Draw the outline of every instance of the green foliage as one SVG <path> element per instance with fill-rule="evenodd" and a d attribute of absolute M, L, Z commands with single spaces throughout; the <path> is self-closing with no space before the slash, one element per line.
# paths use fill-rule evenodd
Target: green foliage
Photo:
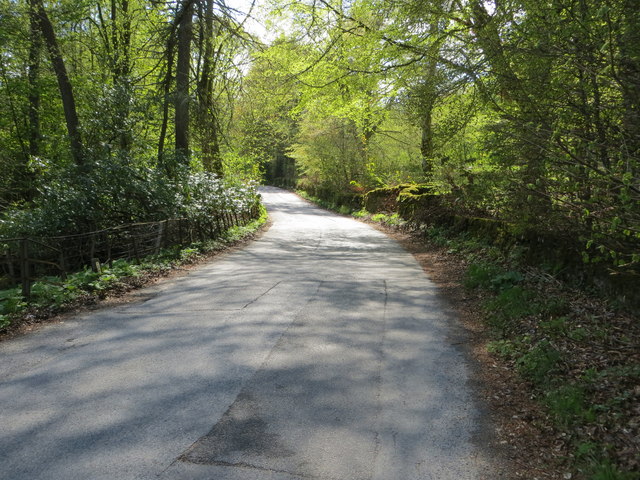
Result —
<path fill-rule="evenodd" d="M 224 154 L 222 160 L 224 171 L 227 178 L 232 177 L 242 182 L 251 183 L 256 183 L 261 181 L 264 175 L 264 165 L 255 158 L 249 155 L 241 155 L 235 152 L 229 151 Z"/>
<path fill-rule="evenodd" d="M 383 223 L 392 226 L 400 226 L 406 223 L 400 216 L 396 213 L 390 215 L 381 213 L 371 215 L 371 219 L 376 222 Z"/>
<path fill-rule="evenodd" d="M 486 301 L 486 306 L 489 316 L 489 323 L 495 330 L 504 333 L 511 330 L 515 324 L 514 320 L 533 314 L 539 311 L 540 305 L 534 302 L 535 296 L 531 291 L 519 286 L 503 289 L 495 298 Z"/>
<path fill-rule="evenodd" d="M 63 283 L 58 282 L 58 278 L 48 277 L 33 283 L 31 287 L 31 296 L 30 303 L 35 306 L 42 306 L 50 304 L 55 307 L 59 307 L 68 300 L 75 295 L 75 293 L 71 293 L 65 289 Z"/>
<path fill-rule="evenodd" d="M 17 288 L 13 288 L 15 289 L 0 290 L 0 328 L 3 328 L 10 323 L 10 315 L 15 314 L 23 310 L 27 305 L 22 296 L 21 289 Z"/>
<path fill-rule="evenodd" d="M 446 246 L 451 245 L 452 242 L 450 232 L 446 227 L 434 225 L 434 226 L 427 227 L 424 231 L 425 236 L 436 246 Z"/>
<path fill-rule="evenodd" d="M 607 460 L 602 462 L 598 462 L 592 469 L 592 473 L 588 480 L 636 480 L 640 479 L 640 475 L 636 472 L 624 472 Z"/>
<path fill-rule="evenodd" d="M 469 266 L 465 275 L 464 285 L 468 288 L 477 288 L 490 289 L 493 284 L 493 280 L 499 275 L 501 271 L 500 267 L 494 264 L 485 262 L 481 263 L 474 263 Z"/>
<path fill-rule="evenodd" d="M 366 218 L 370 216 L 371 214 L 364 208 L 361 209 L 353 212 L 352 211 L 351 215 L 356 218 Z"/>
<path fill-rule="evenodd" d="M 197 248 L 185 248 L 180 251 L 180 260 L 185 263 L 189 263 L 193 261 L 198 257 L 200 252 Z"/>
<path fill-rule="evenodd" d="M 185 169 L 182 183 L 176 183 L 165 176 L 161 171 L 148 169 L 135 169 L 123 163 L 106 161 L 82 168 L 72 166 L 59 174 L 43 177 L 39 187 L 41 194 L 30 205 L 6 210 L 0 217 L 0 237 L 41 236 L 81 233 L 133 222 L 152 221 L 183 217 L 195 219 L 206 217 L 221 211 L 241 211 L 255 204 L 258 200 L 255 184 L 243 181 L 238 177 L 219 178 L 213 174 L 201 172 L 189 174 Z"/>
<path fill-rule="evenodd" d="M 555 421 L 564 428 L 571 427 L 575 422 L 590 423 L 597 419 L 594 410 L 588 406 L 583 386 L 578 385 L 564 385 L 548 391 L 545 397 L 545 402 L 551 414 L 555 417 Z"/>
<path fill-rule="evenodd" d="M 555 337 L 560 336 L 566 335 L 568 332 L 567 317 L 561 316 L 552 316 L 547 320 L 540 322 L 540 329 L 544 332 Z"/>
<path fill-rule="evenodd" d="M 465 275 L 464 285 L 468 288 L 480 288 L 494 291 L 499 293 L 512 288 L 522 282 L 524 278 L 520 272 L 511 270 L 505 271 L 500 266 L 490 262 L 483 261 L 478 263 L 473 263 L 469 266 Z"/>
<path fill-rule="evenodd" d="M 236 157 L 241 164 L 239 168 L 233 167 L 231 161 L 225 157 L 225 166 L 231 166 L 232 170 L 250 171 L 253 181 L 258 179 L 252 175 L 257 173 L 269 184 L 291 188 L 296 186 L 297 174 L 295 164 L 288 154 L 298 129 L 297 120 L 292 112 L 299 103 L 298 85 L 287 81 L 283 71 L 271 64 L 272 50 L 254 53 L 251 67 L 243 79 L 243 93 L 237 101 L 235 110 L 236 120 L 231 126 L 233 147 L 229 154 Z"/>
<path fill-rule="evenodd" d="M 515 271 L 506 271 L 508 272 L 501 273 L 497 275 L 491 279 L 491 288 L 496 291 L 499 292 L 512 288 L 516 285 L 520 283 L 524 279 L 523 275 L 519 272 Z"/>
<path fill-rule="evenodd" d="M 488 342 L 487 349 L 490 353 L 496 354 L 504 358 L 511 358 L 517 354 L 520 349 L 518 345 L 512 341 L 505 339 Z"/>
<path fill-rule="evenodd" d="M 549 382 L 551 373 L 556 369 L 561 358 L 560 352 L 551 345 L 549 341 L 543 340 L 537 344 L 517 359 L 516 363 L 518 370 L 522 376 L 528 379 L 536 385 L 541 386 Z"/>
<path fill-rule="evenodd" d="M 261 227 L 268 219 L 268 214 L 266 208 L 262 205 L 260 205 L 260 214 L 258 218 L 243 226 L 235 226 L 230 228 L 223 236 L 223 241 L 227 244 L 232 244 L 245 238 L 253 233 Z M 212 249 L 219 249 L 219 244 L 217 247 Z M 206 249 L 211 251 L 211 248 Z"/>

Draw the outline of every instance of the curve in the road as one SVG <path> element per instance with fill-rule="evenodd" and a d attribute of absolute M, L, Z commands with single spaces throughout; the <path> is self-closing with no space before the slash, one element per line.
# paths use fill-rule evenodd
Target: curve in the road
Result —
<path fill-rule="evenodd" d="M 261 239 L 179 279 L 150 289 L 146 301 L 85 315 L 0 345 L 0 477 L 14 480 L 128 479 L 411 480 L 415 479 L 462 480 L 492 478 L 492 460 L 475 440 L 483 418 L 469 386 L 470 372 L 450 315 L 438 299 L 435 289 L 411 255 L 386 236 L 361 223 L 323 211 L 285 191 L 266 187 L 262 193 L 274 224 Z"/>

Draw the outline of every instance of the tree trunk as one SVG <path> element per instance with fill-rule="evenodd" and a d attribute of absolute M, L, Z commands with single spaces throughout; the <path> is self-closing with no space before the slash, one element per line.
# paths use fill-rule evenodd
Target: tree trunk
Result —
<path fill-rule="evenodd" d="M 128 78 L 131 71 L 131 56 L 130 52 L 131 44 L 131 21 L 129 17 L 129 0 L 121 0 L 119 9 L 117 0 L 111 0 L 111 32 L 113 51 L 113 56 L 112 60 L 113 64 L 112 69 L 114 80 L 114 84 L 117 84 Z"/>
<path fill-rule="evenodd" d="M 214 58 L 220 51 L 214 53 L 213 0 L 201 0 L 205 2 L 204 17 L 204 50 L 201 54 L 203 59 L 201 76 L 198 85 L 198 121 L 201 131 L 201 142 L 203 166 L 205 170 L 222 176 L 223 172 L 220 154 L 218 123 L 213 95 L 213 79 L 216 63 Z"/>
<path fill-rule="evenodd" d="M 42 41 L 38 26 L 38 19 L 36 13 L 37 6 L 33 0 L 30 0 L 29 5 L 30 30 L 29 62 L 28 71 L 29 93 L 28 97 L 29 107 L 29 152 L 32 157 L 40 156 L 40 139 L 41 135 L 40 126 L 40 90 L 38 85 L 38 81 L 40 70 L 40 57 L 42 46 Z"/>
<path fill-rule="evenodd" d="M 442 40 L 437 39 L 439 33 L 438 20 L 434 19 L 430 23 L 429 29 L 431 34 L 434 38 L 433 43 L 429 46 L 427 62 L 424 75 L 424 88 L 420 90 L 421 97 L 419 101 L 421 108 L 421 144 L 422 168 L 425 175 L 429 178 L 433 173 L 434 166 L 433 163 L 434 147 L 433 134 L 433 111 L 436 103 L 438 86 L 437 69 L 438 61 Z"/>
<path fill-rule="evenodd" d="M 640 12 L 636 0 L 625 0 L 623 4 L 622 23 L 618 37 L 620 52 L 619 78 L 623 96 L 623 106 L 624 110 L 623 127 L 625 138 L 624 148 L 628 156 L 637 160 L 640 156 L 640 32 L 639 28 L 640 22 Z M 633 174 L 640 175 L 640 171 L 636 170 Z"/>
<path fill-rule="evenodd" d="M 421 142 L 420 149 L 422 160 L 422 167 L 424 174 L 428 177 L 432 175 L 434 167 L 433 162 L 434 149 L 433 132 L 433 111 L 436 101 L 436 64 L 437 62 L 435 58 L 431 58 L 427 66 L 424 89 L 420 91 L 421 98 L 419 98 L 421 118 Z"/>
<path fill-rule="evenodd" d="M 116 125 L 119 146 L 122 151 L 128 153 L 131 148 L 133 133 L 128 125 L 131 112 L 129 99 L 132 94 L 130 89 L 131 57 L 130 53 L 131 41 L 131 21 L 129 15 L 129 0 L 121 0 L 119 6 L 117 0 L 111 0 L 111 20 L 112 66 L 113 81 L 119 95 L 116 99 L 116 110 L 117 114 Z"/>
<path fill-rule="evenodd" d="M 422 170 L 426 176 L 430 176 L 433 172 L 433 155 L 434 151 L 433 134 L 433 127 L 432 120 L 433 106 L 432 104 L 422 112 L 421 133 L 421 143 L 420 148 L 422 159 Z"/>
<path fill-rule="evenodd" d="M 72 86 L 67 73 L 65 65 L 52 24 L 44 8 L 42 0 L 32 0 L 38 25 L 45 41 L 57 80 L 63 106 L 68 134 L 70 140 L 72 157 L 77 165 L 84 165 L 84 160 L 83 151 L 79 127 L 79 121 Z"/>
<path fill-rule="evenodd" d="M 175 44 L 175 39 L 174 35 L 170 35 L 167 44 L 167 48 L 165 53 L 167 69 L 163 83 L 163 98 L 162 119 L 160 133 L 158 143 L 158 162 L 162 163 L 163 159 L 166 136 L 168 128 L 170 99 L 171 86 L 173 78 L 173 68 Z"/>
<path fill-rule="evenodd" d="M 193 0 L 184 0 L 181 12 L 181 17 L 178 23 L 177 55 L 176 78 L 175 113 L 175 147 L 177 153 L 183 155 L 186 160 L 189 156 L 189 108 L 190 104 L 189 97 L 189 83 L 191 60 L 191 45 L 193 34 Z"/>

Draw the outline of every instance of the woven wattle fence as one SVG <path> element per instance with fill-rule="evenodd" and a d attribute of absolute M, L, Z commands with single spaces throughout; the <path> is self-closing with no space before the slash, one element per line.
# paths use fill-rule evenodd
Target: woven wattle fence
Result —
<path fill-rule="evenodd" d="M 198 219 L 182 218 L 151 222 L 129 224 L 101 230 L 73 235 L 42 237 L 0 238 L 0 275 L 12 285 L 22 285 L 23 296 L 29 299 L 31 283 L 36 279 L 46 275 L 61 275 L 80 270 L 84 267 L 110 263 L 118 259 L 139 260 L 146 256 L 159 253 L 163 248 L 219 238 L 225 231 L 234 226 L 243 226 L 259 216 L 259 206 L 255 205 L 241 212 L 222 212 Z"/>

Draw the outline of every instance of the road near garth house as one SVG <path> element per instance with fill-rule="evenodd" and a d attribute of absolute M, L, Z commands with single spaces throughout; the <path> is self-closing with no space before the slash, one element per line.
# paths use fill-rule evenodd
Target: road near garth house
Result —
<path fill-rule="evenodd" d="M 89 313 L 0 344 L 0 478 L 10 480 L 182 479 L 241 480 L 411 480 L 415 479 L 460 480 L 496 478 L 491 459 L 479 441 L 483 429 L 481 409 L 474 399 L 461 334 L 436 296 L 436 290 L 411 255 L 386 236 L 364 224 L 317 209 L 292 194 L 272 187 L 261 191 L 274 223 L 262 238 L 243 249 L 221 257 L 183 277 L 138 292 L 138 301 Z"/>

